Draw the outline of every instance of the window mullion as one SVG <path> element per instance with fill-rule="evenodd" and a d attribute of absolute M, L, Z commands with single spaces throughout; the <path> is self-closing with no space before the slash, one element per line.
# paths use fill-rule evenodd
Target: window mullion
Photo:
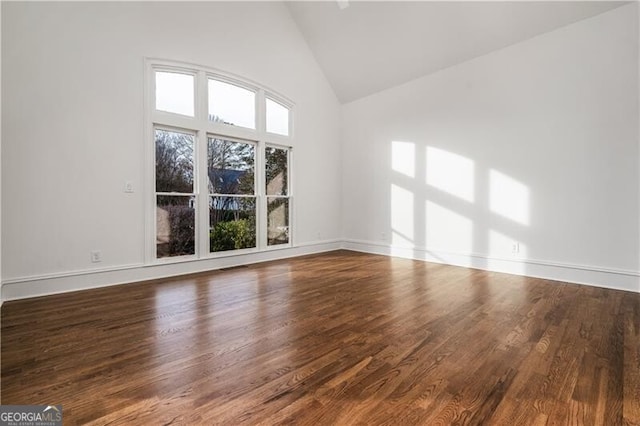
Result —
<path fill-rule="evenodd" d="M 266 230 L 267 216 L 266 186 L 265 167 L 265 146 L 263 141 L 259 141 L 257 146 L 256 165 L 256 204 L 257 208 L 256 217 L 257 226 L 256 227 L 257 247 L 260 249 L 264 249 L 267 245 L 267 228 Z"/>
<path fill-rule="evenodd" d="M 197 179 L 198 183 L 195 189 L 197 202 L 197 217 L 196 229 L 197 253 L 198 257 L 202 257 L 208 254 L 209 216 L 208 190 L 207 163 L 207 134 L 200 129 L 197 134 Z"/>
<path fill-rule="evenodd" d="M 267 228 L 266 230 L 267 218 L 266 183 L 265 170 L 265 149 L 266 121 L 265 92 L 261 88 L 257 93 L 256 116 L 256 128 L 258 132 L 258 141 L 256 161 L 256 174 L 257 220 L 257 248 L 264 249 L 267 245 Z"/>
<path fill-rule="evenodd" d="M 265 103 L 266 99 L 264 90 L 259 89 L 256 93 L 256 129 L 259 135 L 259 140 L 264 140 L 264 135 L 266 132 L 266 107 Z"/>
<path fill-rule="evenodd" d="M 196 188 L 197 210 L 197 228 L 196 237 L 198 250 L 197 255 L 201 258 L 209 254 L 209 229 L 210 225 L 209 214 L 208 149 L 208 136 L 206 130 L 208 122 L 207 80 L 205 72 L 199 71 L 196 77 L 196 114 L 198 125 L 197 143 L 198 151 L 197 159 L 198 179 L 198 184 Z"/>

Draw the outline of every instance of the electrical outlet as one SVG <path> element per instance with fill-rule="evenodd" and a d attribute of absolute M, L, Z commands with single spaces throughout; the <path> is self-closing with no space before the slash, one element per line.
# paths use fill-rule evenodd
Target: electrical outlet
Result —
<path fill-rule="evenodd" d="M 102 261 L 101 253 L 99 250 L 95 250 L 90 252 L 91 260 L 92 263 L 98 263 Z"/>
<path fill-rule="evenodd" d="M 514 242 L 513 244 L 512 242 L 511 252 L 514 254 L 516 254 L 520 252 L 519 242 Z"/>

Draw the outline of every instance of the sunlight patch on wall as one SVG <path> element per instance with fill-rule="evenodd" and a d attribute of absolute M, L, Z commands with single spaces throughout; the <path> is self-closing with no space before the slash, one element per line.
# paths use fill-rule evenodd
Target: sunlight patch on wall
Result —
<path fill-rule="evenodd" d="M 401 246 L 410 247 L 414 247 L 414 194 L 406 189 L 393 184 L 391 186 L 391 217 L 392 239 L 392 244 Z"/>
<path fill-rule="evenodd" d="M 415 178 L 415 144 L 411 142 L 393 141 L 392 144 L 392 170 L 412 178 Z"/>
<path fill-rule="evenodd" d="M 442 250 L 465 254 L 472 253 L 473 235 L 473 223 L 470 219 L 458 213 L 430 201 L 426 201 L 426 234 L 425 239 L 427 248 L 432 248 L 436 250 Z"/>
<path fill-rule="evenodd" d="M 529 188 L 520 182 L 506 175 L 495 170 L 490 170 L 490 210 L 495 213 L 506 218 L 523 225 L 529 225 Z"/>
<path fill-rule="evenodd" d="M 468 158 L 446 151 L 432 147 L 427 147 L 426 170 L 426 183 L 436 188 L 469 202 L 474 202 L 474 162 Z"/>

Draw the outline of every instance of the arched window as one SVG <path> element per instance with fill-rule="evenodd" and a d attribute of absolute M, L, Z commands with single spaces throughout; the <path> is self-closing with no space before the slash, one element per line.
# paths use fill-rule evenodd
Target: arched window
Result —
<path fill-rule="evenodd" d="M 293 104 L 285 98 L 250 81 L 203 67 L 156 60 L 147 60 L 147 123 L 149 147 L 149 188 L 147 227 L 148 232 L 147 255 L 150 260 L 189 257 L 198 258 L 213 257 L 222 253 L 256 251 L 292 245 L 291 216 L 292 206 L 291 180 Z"/>

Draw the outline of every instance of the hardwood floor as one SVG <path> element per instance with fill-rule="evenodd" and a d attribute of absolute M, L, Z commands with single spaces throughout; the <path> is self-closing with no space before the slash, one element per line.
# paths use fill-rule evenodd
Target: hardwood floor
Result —
<path fill-rule="evenodd" d="M 624 292 L 345 251 L 335 252 L 196 275 L 5 303 L 2 309 L 2 404 L 62 404 L 65 424 L 272 424 L 331 425 L 335 424 L 510 425 L 640 425 L 640 295 Z"/>

